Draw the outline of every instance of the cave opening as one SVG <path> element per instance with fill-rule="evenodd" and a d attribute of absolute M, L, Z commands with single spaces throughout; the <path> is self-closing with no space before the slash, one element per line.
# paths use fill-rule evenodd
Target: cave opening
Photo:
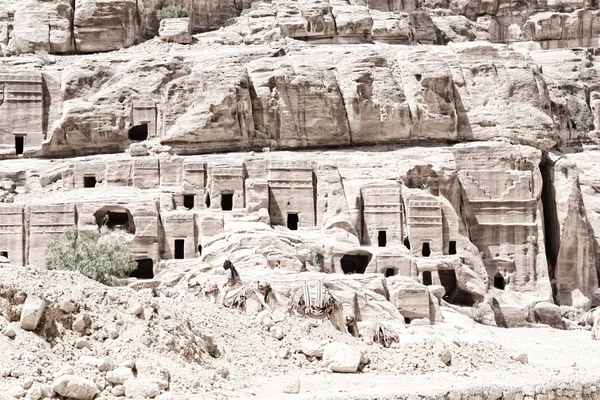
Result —
<path fill-rule="evenodd" d="M 136 141 L 142 141 L 147 139 L 148 137 L 148 126 L 147 122 L 142 124 L 131 127 L 128 132 L 128 136 L 129 140 Z"/>
<path fill-rule="evenodd" d="M 457 287 L 457 282 L 455 270 L 438 270 L 438 274 L 440 279 L 441 284 L 445 289 L 445 296 L 450 295 Z"/>
<path fill-rule="evenodd" d="M 135 260 L 137 267 L 133 272 L 131 272 L 129 276 L 139 279 L 153 279 L 154 275 L 153 270 L 153 263 L 152 259 L 143 259 L 139 260 Z"/>
<path fill-rule="evenodd" d="M 177 259 L 184 259 L 184 255 L 185 241 L 184 239 L 176 239 L 174 243 L 175 251 L 174 258 Z"/>
<path fill-rule="evenodd" d="M 506 283 L 504 278 L 503 277 L 500 273 L 497 273 L 494 277 L 494 279 L 493 284 L 495 288 L 502 290 L 506 289 L 505 288 Z"/>
<path fill-rule="evenodd" d="M 184 195 L 183 198 L 183 203 L 185 208 L 189 210 L 193 209 L 195 205 L 195 197 L 192 193 L 192 195 Z"/>
<path fill-rule="evenodd" d="M 545 249 L 548 266 L 549 279 L 555 279 L 555 270 L 560 244 L 560 226 L 558 218 L 558 214 L 556 204 L 556 194 L 554 184 L 554 163 L 549 158 L 545 154 L 539 166 L 543 183 L 541 196 L 543 208 Z"/>
<path fill-rule="evenodd" d="M 92 188 L 96 186 L 97 181 L 95 176 L 84 176 L 84 188 Z"/>
<path fill-rule="evenodd" d="M 368 255 L 360 254 L 351 255 L 346 253 L 341 259 L 341 263 L 342 271 L 346 274 L 355 274 L 357 273 L 364 274 L 368 265 L 370 258 Z"/>
<path fill-rule="evenodd" d="M 449 255 L 453 255 L 457 254 L 456 243 L 456 241 L 450 241 L 449 244 L 449 249 L 448 253 Z"/>
<path fill-rule="evenodd" d="M 431 255 L 430 244 L 427 242 L 423 242 L 422 245 L 422 252 L 421 252 L 423 257 L 428 257 Z"/>
<path fill-rule="evenodd" d="M 15 136 L 15 147 L 16 155 L 20 155 L 23 154 L 24 150 L 24 136 Z"/>

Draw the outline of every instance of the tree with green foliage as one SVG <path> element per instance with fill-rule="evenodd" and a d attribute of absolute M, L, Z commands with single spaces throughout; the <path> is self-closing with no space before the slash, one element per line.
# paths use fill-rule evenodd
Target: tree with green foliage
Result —
<path fill-rule="evenodd" d="M 116 234 L 101 235 L 91 232 L 80 232 L 76 229 L 70 229 L 64 233 L 63 238 L 50 244 L 46 251 L 46 268 L 50 270 L 63 270 L 78 271 L 87 277 L 109 286 L 123 285 L 131 272 L 135 270 L 137 266 L 135 262 L 129 258 L 127 244 L 123 236 Z"/>
<path fill-rule="evenodd" d="M 156 14 L 159 21 L 164 19 L 175 18 L 183 18 L 188 17 L 188 12 L 186 8 L 182 6 L 171 5 L 158 10 Z"/>

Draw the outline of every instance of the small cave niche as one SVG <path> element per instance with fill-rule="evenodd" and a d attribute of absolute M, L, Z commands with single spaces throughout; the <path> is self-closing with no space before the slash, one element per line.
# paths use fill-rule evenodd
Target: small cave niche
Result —
<path fill-rule="evenodd" d="M 441 285 L 445 288 L 445 296 L 450 295 L 457 287 L 457 283 L 456 274 L 454 270 L 438 270 L 438 277 L 439 275 Z"/>
<path fill-rule="evenodd" d="M 431 271 L 423 271 L 422 275 L 423 285 L 427 286 L 431 286 L 433 284 Z"/>
<path fill-rule="evenodd" d="M 24 136 L 15 136 L 15 149 L 16 155 L 19 155 L 23 154 L 24 150 Z"/>
<path fill-rule="evenodd" d="M 128 134 L 128 139 L 132 141 L 140 141 L 147 140 L 148 136 L 148 124 L 146 123 L 141 123 L 143 124 L 136 125 L 129 129 Z"/>
<path fill-rule="evenodd" d="M 83 184 L 84 188 L 91 188 L 95 187 L 97 183 L 96 178 L 95 176 L 84 176 L 83 179 Z"/>
<path fill-rule="evenodd" d="M 233 208 L 233 193 L 224 193 L 222 194 L 221 195 L 221 209 L 224 211 L 231 211 Z"/>
<path fill-rule="evenodd" d="M 411 321 L 412 320 L 408 317 L 404 317 L 404 321 L 406 325 L 409 325 Z"/>
<path fill-rule="evenodd" d="M 185 240 L 183 239 L 175 239 L 174 244 L 174 258 L 177 259 L 184 259 L 184 257 L 185 251 L 184 253 L 185 245 Z"/>
<path fill-rule="evenodd" d="M 186 209 L 190 210 L 194 208 L 195 204 L 195 195 L 189 195 L 189 194 L 183 196 L 183 204 Z"/>
<path fill-rule="evenodd" d="M 209 193 L 207 193 L 205 199 L 205 204 L 207 208 L 210 208 L 211 204 L 211 198 Z"/>
<path fill-rule="evenodd" d="M 297 213 L 288 213 L 287 218 L 287 225 L 288 229 L 293 230 L 298 230 L 299 219 Z"/>
<path fill-rule="evenodd" d="M 94 213 L 94 217 L 99 228 L 105 226 L 112 230 L 124 230 L 128 233 L 135 234 L 135 226 L 133 218 L 128 209 L 121 207 L 104 207 Z"/>
<path fill-rule="evenodd" d="M 378 246 L 381 247 L 386 247 L 387 241 L 387 231 L 383 230 L 379 230 L 381 231 L 378 231 Z"/>
<path fill-rule="evenodd" d="M 8 251 L 0 251 L 0 256 L 8 258 L 8 253 L 9 255 Z"/>
<path fill-rule="evenodd" d="M 341 267 L 344 274 L 354 274 L 358 273 L 360 274 L 364 274 L 368 265 L 370 261 L 371 256 L 364 254 L 345 254 L 341 259 Z"/>
<path fill-rule="evenodd" d="M 137 265 L 137 269 L 131 272 L 129 276 L 139 279 L 153 279 L 154 275 L 153 270 L 153 263 L 152 259 L 143 259 L 139 260 L 135 260 Z"/>
<path fill-rule="evenodd" d="M 411 249 L 410 245 L 410 241 L 408 236 L 404 238 L 404 242 L 403 242 L 405 247 L 409 250 Z"/>
<path fill-rule="evenodd" d="M 202 254 L 202 245 L 198 245 L 198 255 L 201 256 Z"/>
<path fill-rule="evenodd" d="M 423 257 L 429 257 L 431 254 L 430 246 L 429 242 L 423 242 L 422 247 L 422 251 L 421 253 Z"/>
<path fill-rule="evenodd" d="M 451 255 L 455 255 L 457 254 L 456 241 L 449 241 L 449 247 L 448 254 Z"/>
<path fill-rule="evenodd" d="M 494 276 L 494 280 L 493 283 L 494 287 L 498 289 L 503 290 L 505 289 L 506 283 L 504 277 L 499 273 L 498 273 Z"/>
<path fill-rule="evenodd" d="M 391 277 L 396 275 L 396 272 L 394 268 L 387 268 L 385 271 L 385 277 Z"/>

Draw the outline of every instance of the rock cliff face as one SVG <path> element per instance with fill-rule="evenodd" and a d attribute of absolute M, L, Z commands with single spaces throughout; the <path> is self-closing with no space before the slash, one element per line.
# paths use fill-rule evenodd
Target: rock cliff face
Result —
<path fill-rule="evenodd" d="M 214 271 L 226 253 L 248 274 L 259 279 L 268 267 L 268 277 L 289 294 L 300 287 L 295 273 L 281 279 L 278 271 L 299 273 L 368 274 L 364 277 L 328 277 L 326 282 L 358 321 L 379 317 L 395 320 L 423 318 L 439 323 L 441 301 L 463 307 L 485 302 L 491 323 L 518 327 L 544 319 L 560 326 L 555 307 L 542 301 L 586 309 L 591 307 L 600 268 L 600 224 L 595 155 L 600 134 L 600 97 L 597 51 L 591 48 L 596 38 L 596 3 L 394 1 L 322 0 L 255 2 L 250 1 L 62 0 L 0 0 L 0 104 L 0 213 L 8 228 L 0 237 L 0 252 L 17 265 L 43 265 L 43 249 L 69 227 L 99 231 L 105 218 L 129 239 L 131 255 L 146 275 L 165 274 L 191 259 L 203 263 L 203 272 Z M 188 17 L 158 21 L 156 11 L 172 4 L 188 9 Z"/>

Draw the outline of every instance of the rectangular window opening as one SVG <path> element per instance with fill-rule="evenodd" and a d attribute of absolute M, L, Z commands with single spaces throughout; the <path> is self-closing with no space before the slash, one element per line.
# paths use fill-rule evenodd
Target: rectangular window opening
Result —
<path fill-rule="evenodd" d="M 91 188 L 96 186 L 97 181 L 95 176 L 84 176 L 84 188 Z"/>
<path fill-rule="evenodd" d="M 293 230 L 298 230 L 298 225 L 299 221 L 298 214 L 296 213 L 289 213 L 287 217 L 287 225 L 288 229 Z"/>
<path fill-rule="evenodd" d="M 195 196 L 193 195 L 184 195 L 183 198 L 184 207 L 191 210 L 192 209 L 194 208 L 195 204 Z"/>
<path fill-rule="evenodd" d="M 422 275 L 423 281 L 423 285 L 428 286 L 429 286 L 433 284 L 432 279 L 432 275 L 430 271 L 423 271 Z"/>
<path fill-rule="evenodd" d="M 449 253 L 450 255 L 454 255 L 457 254 L 456 245 L 456 241 L 450 241 L 449 244 Z"/>
<path fill-rule="evenodd" d="M 24 136 L 15 136 L 15 147 L 16 155 L 20 155 L 23 154 L 24 150 Z"/>
<path fill-rule="evenodd" d="M 185 241 L 184 239 L 176 239 L 175 242 L 175 251 L 174 258 L 177 259 L 184 259 L 184 255 Z"/>
<path fill-rule="evenodd" d="M 381 230 L 383 231 L 378 231 L 378 246 L 381 247 L 386 247 L 387 241 L 387 231 L 385 231 Z"/>
<path fill-rule="evenodd" d="M 422 247 L 422 256 L 424 257 L 428 257 L 431 255 L 430 244 L 427 242 L 423 242 Z"/>
<path fill-rule="evenodd" d="M 221 209 L 224 211 L 231 211 L 233 208 L 233 193 L 229 194 L 221 194 Z"/>

